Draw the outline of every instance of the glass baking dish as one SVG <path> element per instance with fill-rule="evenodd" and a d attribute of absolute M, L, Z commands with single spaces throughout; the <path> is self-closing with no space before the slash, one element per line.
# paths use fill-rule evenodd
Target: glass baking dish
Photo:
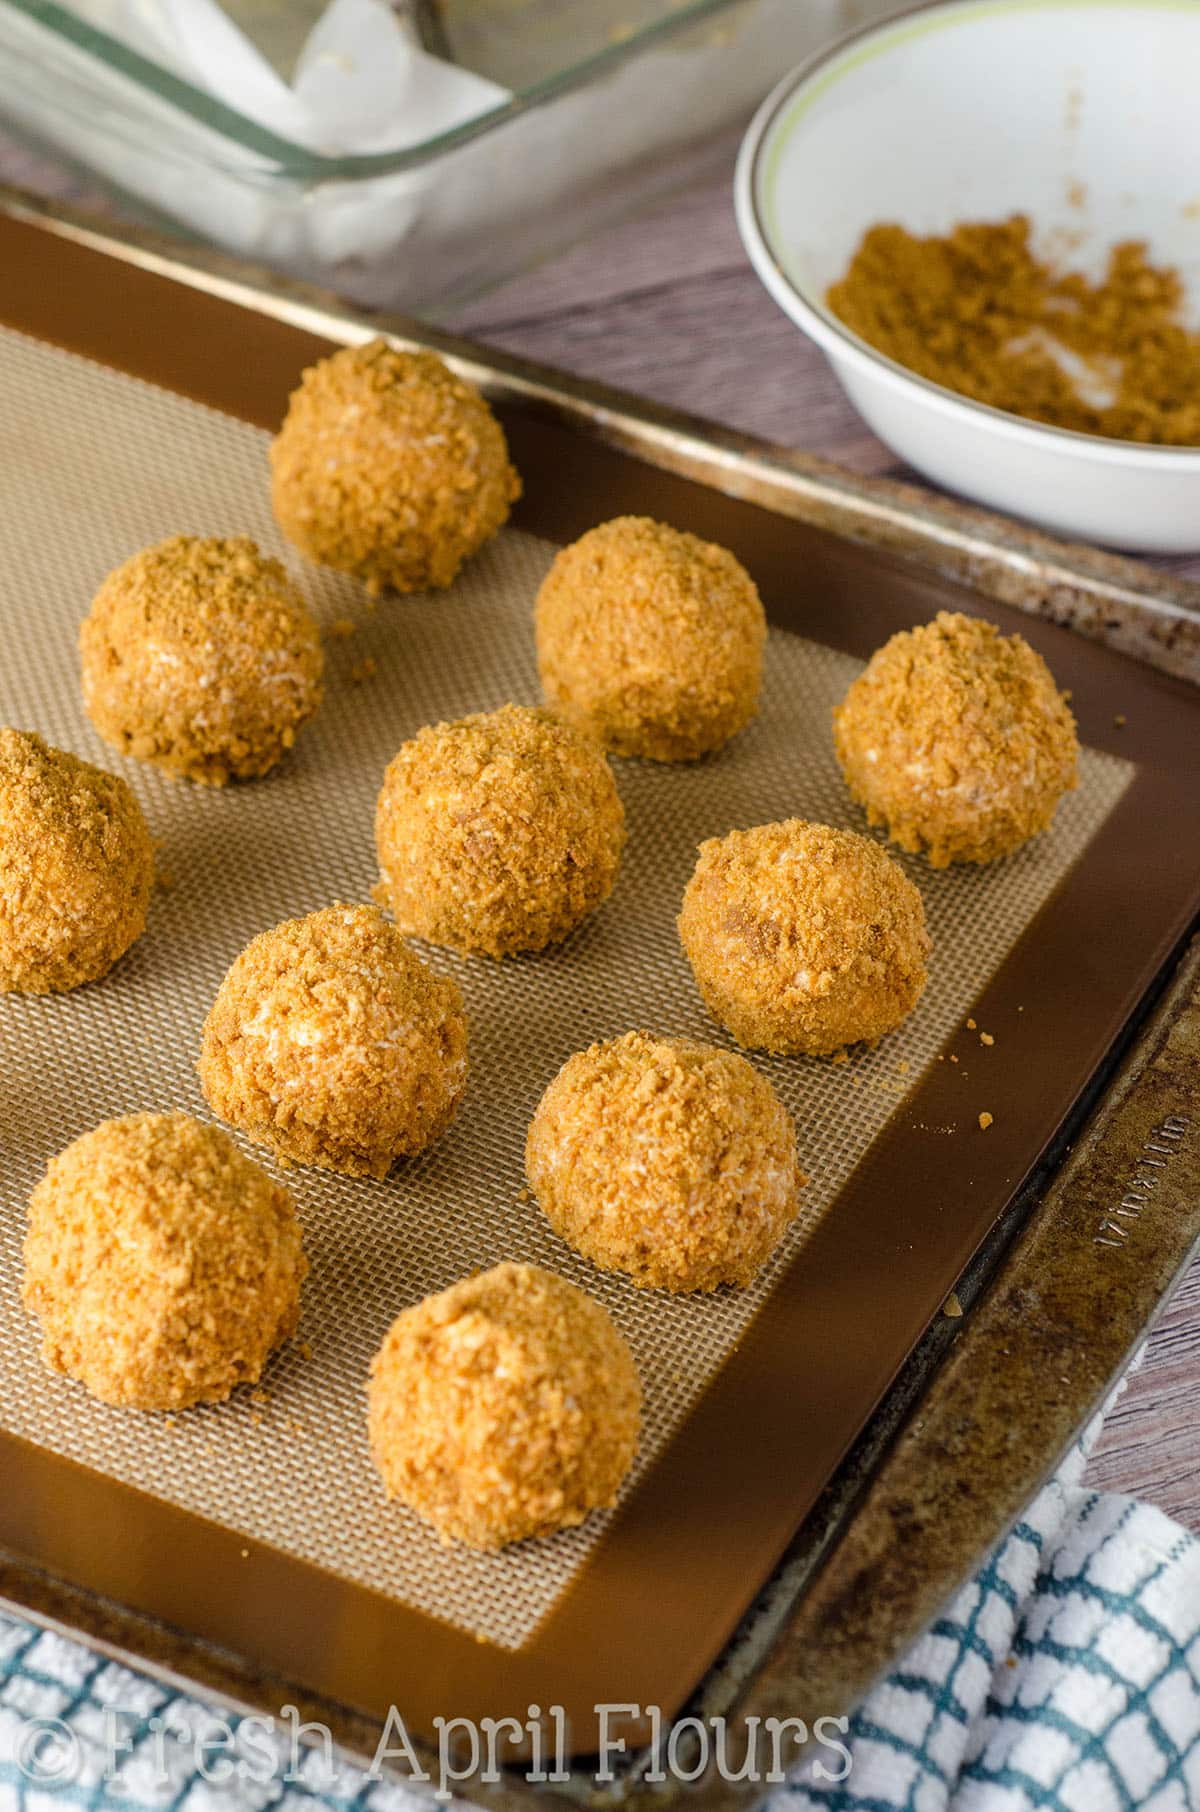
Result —
<path fill-rule="evenodd" d="M 331 157 L 282 139 L 52 0 L 0 0 L 0 115 L 21 133 L 100 176 L 113 190 L 207 241 L 290 274 L 318 282 L 359 303 L 430 312 L 502 281 L 677 180 L 681 155 L 711 144 L 743 118 L 786 68 L 855 23 L 890 10 L 893 0 L 611 0 L 608 15 L 592 0 L 487 0 L 493 25 L 483 32 L 469 0 L 440 0 L 452 28 L 457 4 L 464 47 L 474 65 L 513 89 L 512 98 L 450 131 L 403 150 Z M 233 16 L 254 37 L 255 9 L 269 21 L 259 47 L 280 68 L 316 11 L 272 10 L 260 0 L 234 0 Z"/>

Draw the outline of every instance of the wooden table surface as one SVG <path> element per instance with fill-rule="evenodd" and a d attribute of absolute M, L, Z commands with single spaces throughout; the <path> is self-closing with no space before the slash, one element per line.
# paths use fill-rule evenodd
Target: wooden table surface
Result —
<path fill-rule="evenodd" d="M 714 174 L 710 173 L 665 202 L 446 318 L 445 324 L 505 349 L 619 386 L 784 444 L 815 451 L 868 474 L 902 470 L 852 410 L 821 356 L 771 303 L 747 264 L 733 220 L 729 166 Z M 1137 1493 L 1200 1531 L 1200 1257 L 1159 1319 L 1143 1360 L 1109 1419 L 1086 1477 L 1097 1488 Z M 105 206 L 100 190 L 0 136 L 0 179 L 86 206 Z M 1200 579 L 1200 558 L 1170 564 Z"/>

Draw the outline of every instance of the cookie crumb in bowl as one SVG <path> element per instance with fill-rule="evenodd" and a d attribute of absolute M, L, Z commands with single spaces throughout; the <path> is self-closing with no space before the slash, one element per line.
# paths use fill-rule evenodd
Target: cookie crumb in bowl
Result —
<path fill-rule="evenodd" d="M 1186 290 L 1179 270 L 1150 263 L 1147 245 L 1131 240 L 1110 247 L 1105 274 L 1098 280 L 1035 253 L 1030 218 L 1019 213 L 1006 220 L 958 222 L 946 235 L 916 235 L 893 223 L 868 227 L 841 279 L 829 287 L 826 299 L 832 313 L 869 345 L 930 380 L 999 410 L 1081 433 L 1156 445 L 1200 447 L 1200 335 L 1185 323 Z"/>

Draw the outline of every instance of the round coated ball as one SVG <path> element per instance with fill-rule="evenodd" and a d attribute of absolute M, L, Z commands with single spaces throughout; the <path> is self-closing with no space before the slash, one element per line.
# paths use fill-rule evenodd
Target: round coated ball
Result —
<path fill-rule="evenodd" d="M 298 1322 L 301 1284 L 308 1268 L 290 1194 L 241 1153 L 226 1133 L 181 1114 L 143 1113 L 104 1122 L 55 1156 L 31 1198 L 25 1247 L 24 1304 L 41 1322 L 43 1360 L 51 1370 L 69 1375 L 106 1403 L 146 1410 L 174 1410 L 227 1397 L 238 1383 L 258 1381 L 271 1352 L 291 1336 Z"/>
<path fill-rule="evenodd" d="M 751 721 L 757 711 L 766 631 L 765 617 L 755 584 L 728 550 L 647 518 L 623 517 L 598 526 L 558 554 L 538 594 L 535 616 L 539 670 L 546 701 L 618 753 L 669 762 L 691 760 L 721 746 Z"/>
<path fill-rule="evenodd" d="M 550 1224 L 570 1245 L 602 1267 L 626 1272 L 640 1288 L 709 1292 L 723 1285 L 747 1285 L 778 1245 L 796 1213 L 803 1183 L 791 1119 L 772 1086 L 740 1056 L 700 1043 L 633 1032 L 572 1055 L 546 1090 L 529 1127 L 526 1149 L 527 1180 Z"/>
<path fill-rule="evenodd" d="M 375 894 L 404 932 L 462 951 L 498 956 L 541 949 L 564 938 L 613 891 L 624 840 L 624 812 L 608 763 L 598 743 L 544 711 L 509 705 L 499 710 L 424 729 L 402 747 L 387 769 L 377 808 L 376 835 L 382 878 Z"/>
<path fill-rule="evenodd" d="M 272 498 L 276 517 L 285 534 L 312 560 L 360 577 L 373 595 L 388 587 L 401 593 L 451 585 L 463 562 L 499 530 L 520 493 L 520 480 L 510 463 L 504 433 L 481 394 L 430 352 L 403 352 L 379 338 L 364 346 L 342 349 L 305 370 L 271 450 Z"/>
<path fill-rule="evenodd" d="M 869 837 L 795 819 L 731 833 L 702 843 L 679 919 L 679 934 L 707 1007 L 740 1045 L 785 1054 L 828 1055 L 858 1041 L 873 1044 L 901 1023 L 914 1008 L 924 988 L 930 944 L 921 897 L 898 864 Z"/>
<path fill-rule="evenodd" d="M 369 1387 L 369 1430 L 372 1452 L 388 1492 L 431 1524 L 442 1536 L 485 1551 L 580 1524 L 594 1509 L 612 1505 L 633 1460 L 640 1431 L 641 1389 L 630 1349 L 602 1307 L 574 1286 L 538 1267 L 506 1261 L 423 1300 L 397 1317 L 372 1365 Z"/>
<path fill-rule="evenodd" d="M 397 1159 L 423 1149 L 444 1131 L 462 1098 L 467 1079 L 467 1033 L 460 992 L 452 980 L 436 975 L 374 907 L 337 905 L 276 926 L 255 938 L 228 970 L 204 1025 L 199 1071 L 204 1094 L 216 1114 L 286 1160 L 356 1175 L 386 1176 Z"/>
<path fill-rule="evenodd" d="M 318 629 L 283 566 L 245 537 L 204 539 L 179 534 L 135 555 L 110 574 L 101 587 L 80 630 L 84 704 L 97 731 L 117 749 L 171 773 L 214 785 L 260 776 L 276 765 L 321 702 L 323 659 Z"/>
<path fill-rule="evenodd" d="M 847 785 L 873 825 L 884 825 L 891 840 L 909 852 L 923 851 L 935 868 L 958 862 L 987 862 L 1007 855 L 1050 824 L 1061 796 L 1077 784 L 1078 741 L 1073 716 L 1042 657 L 1019 635 L 1003 636 L 992 624 L 944 611 L 931 623 L 895 635 L 874 655 L 834 713 L 835 748 Z"/>
<path fill-rule="evenodd" d="M 69 990 L 105 975 L 144 930 L 154 871 L 153 844 L 137 800 L 123 780 L 51 746 L 35 734 L 0 728 L 0 990 L 39 994 Z"/>

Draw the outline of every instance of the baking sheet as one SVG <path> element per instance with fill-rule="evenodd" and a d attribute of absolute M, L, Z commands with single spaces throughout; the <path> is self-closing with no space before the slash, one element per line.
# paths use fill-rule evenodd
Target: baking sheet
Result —
<path fill-rule="evenodd" d="M 54 1570 L 372 1712 L 398 1701 L 413 1719 L 517 1710 L 532 1697 L 565 1699 L 584 1748 L 589 1703 L 640 1697 L 673 1708 L 702 1672 L 979 1238 L 1018 1186 L 1193 910 L 1194 709 L 1178 689 L 1051 628 L 1025 626 L 1075 694 L 1090 752 L 1054 834 L 991 872 L 935 875 L 914 862 L 940 950 L 931 988 L 908 1029 L 850 1064 L 763 1061 L 797 1110 L 811 1186 L 791 1247 L 749 1298 L 660 1302 L 587 1271 L 518 1199 L 523 1128 L 544 1083 L 570 1049 L 635 1023 L 720 1038 L 701 1012 L 670 924 L 700 836 L 797 810 L 857 826 L 828 753 L 828 711 L 869 649 L 896 627 L 971 596 L 921 570 L 679 480 L 509 406 L 505 417 L 528 487 L 519 518 L 447 598 L 385 601 L 374 615 L 342 581 L 297 568 L 322 617 L 355 616 L 359 633 L 331 646 L 331 697 L 285 768 L 264 783 L 210 795 L 103 754 L 79 712 L 71 633 L 101 575 L 134 546 L 165 532 L 249 530 L 270 546 L 261 431 L 317 346 L 310 336 L 75 249 L 16 239 L 15 280 L 0 313 L 202 396 L 226 399 L 241 420 L 14 334 L 4 336 L 2 515 L 9 547 L 0 610 L 7 631 L 0 684 L 48 735 L 128 771 L 161 835 L 172 887 L 157 900 L 150 933 L 108 982 L 71 1000 L 0 1003 L 0 1037 L 26 1040 L 1 1093 L 9 1335 L 0 1542 Z M 200 1102 L 192 1070 L 200 1020 L 226 964 L 250 935 L 281 916 L 365 892 L 374 876 L 369 817 L 379 775 L 398 742 L 428 718 L 535 695 L 527 611 L 554 545 L 600 517 L 637 507 L 729 542 L 757 575 L 775 624 L 762 719 L 722 756 L 689 770 L 618 764 L 634 835 L 615 898 L 560 952 L 500 967 L 433 955 L 461 977 L 473 1026 L 473 1088 L 447 1140 L 382 1186 L 292 1173 L 315 1264 L 303 1334 L 313 1353 L 284 1355 L 265 1403 L 194 1412 L 172 1427 L 99 1409 L 35 1368 L 30 1325 L 10 1306 L 24 1194 L 49 1152 L 106 1112 Z M 361 1382 L 375 1340 L 401 1303 L 503 1253 L 541 1258 L 606 1297 L 635 1344 L 651 1390 L 650 1434 L 640 1472 L 617 1513 L 547 1544 L 488 1561 L 443 1552 L 402 1512 L 383 1505 L 362 1447 Z M 988 1050 L 963 1025 L 970 1009 L 998 1041 Z M 356 687 L 349 671 L 370 655 L 378 671 Z M 984 1106 L 998 1117 L 987 1136 L 974 1123 Z"/>

